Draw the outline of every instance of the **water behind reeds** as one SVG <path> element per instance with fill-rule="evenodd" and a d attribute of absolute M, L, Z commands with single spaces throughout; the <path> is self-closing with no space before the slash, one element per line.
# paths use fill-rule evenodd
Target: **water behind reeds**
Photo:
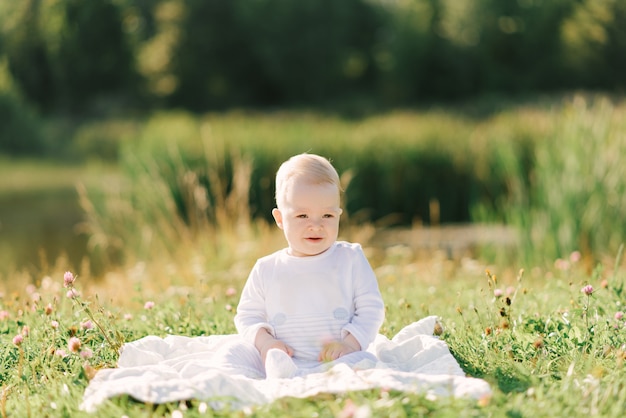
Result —
<path fill-rule="evenodd" d="M 59 190 L 16 193 L 9 195 L 0 196 L 0 262 L 3 272 L 19 269 L 26 269 L 35 273 L 39 273 L 48 265 L 54 264 L 57 259 L 62 256 L 67 256 L 70 263 L 75 265 L 80 264 L 82 258 L 87 255 L 86 247 L 87 236 L 79 234 L 77 227 L 83 217 L 83 213 L 78 203 L 77 194 L 73 188 Z"/>

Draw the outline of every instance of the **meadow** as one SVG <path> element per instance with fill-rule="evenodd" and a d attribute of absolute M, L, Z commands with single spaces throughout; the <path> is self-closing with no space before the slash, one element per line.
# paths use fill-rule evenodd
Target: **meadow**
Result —
<path fill-rule="evenodd" d="M 3 348 L 0 359 L 0 416 L 91 416 L 79 410 L 83 390 L 99 368 L 115 366 L 121 344 L 149 335 L 177 334 L 191 336 L 234 333 L 233 318 L 242 286 L 255 259 L 285 245 L 280 230 L 255 212 L 271 202 L 271 180 L 276 161 L 302 149 L 302 138 L 314 136 L 311 152 L 332 152 L 346 183 L 347 215 L 339 237 L 362 243 L 378 278 L 387 309 L 381 333 L 391 337 L 404 326 L 427 315 L 439 315 L 443 329 L 440 335 L 467 374 L 487 380 L 493 388 L 493 397 L 478 400 L 443 398 L 384 391 L 369 391 L 284 400 L 240 411 L 212 410 L 204 400 L 149 406 L 126 398 L 111 399 L 98 410 L 97 417 L 205 416 L 422 417 L 622 416 L 626 399 L 624 360 L 626 356 L 626 270 L 623 262 L 625 177 L 620 158 L 626 148 L 624 104 L 578 98 L 572 101 L 518 106 L 485 115 L 438 110 L 397 112 L 352 121 L 318 114 L 226 114 L 196 118 L 186 114 L 159 114 L 138 125 L 114 121 L 93 123 L 77 130 L 76 143 L 85 149 L 104 140 L 119 142 L 119 166 L 115 176 L 87 182 L 77 188 L 92 255 L 76 263 L 63 250 L 55 262 L 40 266 L 36 272 L 15 268 L 4 275 L 0 312 L 0 337 Z M 520 232 L 515 249 L 487 245 L 453 257 L 443 249 L 424 252 L 408 245 L 376 242 L 376 230 L 401 222 L 385 213 L 401 211 L 403 204 L 422 210 L 420 217 L 403 221 L 405 227 L 418 228 L 456 220 L 505 223 Z M 466 212 L 454 214 L 457 179 L 468 178 L 477 191 L 468 198 Z M 430 192 L 425 201 L 412 201 L 402 187 L 382 187 L 404 178 Z M 406 171 L 425 154 L 435 161 L 425 173 Z M 378 200 L 396 203 L 387 208 L 366 200 L 365 188 Z M 359 205 L 381 215 L 368 222 Z M 75 281 L 67 287 L 66 271 L 71 271 Z M 349 172 L 350 163 L 369 170 Z M 451 170 L 455 173 L 446 181 L 436 180 Z M 107 268 L 94 274 L 94 262 Z M 453 188 L 440 190 L 442 183 Z"/>
<path fill-rule="evenodd" d="M 467 374 L 485 379 L 493 386 L 493 397 L 480 400 L 433 398 L 418 395 L 380 391 L 315 396 L 311 399 L 288 399 L 242 411 L 211 410 L 205 400 L 161 405 L 144 405 L 122 397 L 106 402 L 97 412 L 98 417 L 195 416 L 302 416 L 325 417 L 340 416 L 441 417 L 496 416 L 621 416 L 626 399 L 624 361 L 626 357 L 626 322 L 624 302 L 625 273 L 614 265 L 598 265 L 590 275 L 580 264 L 578 252 L 556 262 L 552 269 L 532 268 L 528 271 L 493 267 L 471 259 L 450 260 L 443 254 L 433 254 L 429 260 L 416 260 L 407 247 L 391 247 L 385 250 L 366 248 L 374 261 L 387 309 L 382 333 L 391 337 L 406 324 L 430 314 L 441 316 L 442 336 Z M 140 264 L 107 276 L 106 281 L 93 285 L 78 275 L 72 289 L 64 287 L 64 272 L 59 270 L 16 293 L 5 294 L 0 312 L 3 342 L 1 416 L 89 416 L 78 409 L 85 386 L 99 367 L 115 367 L 119 345 L 146 335 L 205 335 L 234 333 L 233 319 L 244 276 L 245 263 L 225 271 L 208 272 L 197 266 L 168 265 L 159 276 L 149 266 Z M 182 277 L 196 278 L 185 282 Z"/>

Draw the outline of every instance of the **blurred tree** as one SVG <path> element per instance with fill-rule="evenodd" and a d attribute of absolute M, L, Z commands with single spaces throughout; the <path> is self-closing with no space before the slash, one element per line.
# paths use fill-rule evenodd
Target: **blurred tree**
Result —
<path fill-rule="evenodd" d="M 480 35 L 478 50 L 482 80 L 481 90 L 494 91 L 522 92 L 560 88 L 567 79 L 559 59 L 561 45 L 560 32 L 563 22 L 571 15 L 578 0 L 554 0 L 550 1 L 530 0 L 504 1 L 494 0 L 477 0 L 473 16 L 479 27 Z"/>
<path fill-rule="evenodd" d="M 55 73 L 65 100 L 71 108 L 78 109 L 91 100 L 101 96 L 108 96 L 123 93 L 124 89 L 131 87 L 131 81 L 135 80 L 134 73 L 133 55 L 124 34 L 120 12 L 112 0 L 64 0 L 63 5 L 63 13 L 64 23 L 58 36 L 58 44 L 54 46 L 54 57 Z"/>
<path fill-rule="evenodd" d="M 478 92 L 477 78 L 478 65 L 476 61 L 474 48 L 477 41 L 477 35 L 467 35 L 468 22 L 464 20 L 472 3 L 443 0 L 415 0 L 397 2 L 392 6 L 385 6 L 390 14 L 385 29 L 386 33 L 377 45 L 377 61 L 382 73 L 383 95 L 391 98 L 392 102 L 415 102 L 442 98 L 446 99 L 464 97 Z M 477 31 L 473 20 L 468 29 Z"/>
<path fill-rule="evenodd" d="M 463 97 L 478 93 L 477 77 L 478 73 L 474 50 L 464 42 L 454 42 L 447 38 L 444 29 L 445 23 L 454 12 L 453 8 L 458 7 L 459 2 L 436 0 L 428 0 L 433 11 L 432 18 L 428 30 L 428 40 L 426 54 L 427 59 L 421 63 L 424 75 L 420 80 L 420 94 L 414 97 L 418 99 L 424 97 L 431 99 L 447 99 Z"/>
<path fill-rule="evenodd" d="M 626 77 L 623 75 L 626 74 L 626 2 L 622 0 L 612 0 L 611 14 L 612 18 L 611 24 L 606 27 L 608 38 L 604 51 L 607 65 L 607 76 L 605 80 L 608 84 L 604 88 L 618 88 L 622 93 L 626 92 Z"/>
<path fill-rule="evenodd" d="M 346 0 L 339 2 L 331 0 L 308 0 L 296 2 L 288 0 L 265 0 L 257 2 L 258 9 L 247 8 L 246 26 L 253 28 L 258 37 L 253 45 L 272 84 L 281 86 L 281 92 L 287 101 L 294 103 L 319 102 L 364 90 L 370 85 L 374 76 L 372 44 L 382 23 L 374 8 L 365 0 Z"/>
<path fill-rule="evenodd" d="M 131 21 L 136 21 L 133 39 L 133 43 L 137 58 L 137 69 L 146 84 L 147 95 L 155 102 L 157 107 L 164 105 L 165 99 L 177 88 L 177 81 L 172 73 L 173 54 L 179 44 L 181 20 L 184 8 L 183 1 L 177 0 L 150 1 L 146 0 L 124 0 L 136 5 L 125 10 L 131 10 Z"/>
<path fill-rule="evenodd" d="M 427 61 L 429 45 L 432 34 L 431 30 L 435 12 L 432 2 L 428 0 L 417 0 L 408 2 L 399 2 L 389 5 L 383 5 L 381 9 L 385 12 L 386 23 L 379 33 L 374 45 L 376 64 L 380 74 L 380 88 L 381 96 L 390 103 L 403 103 L 414 100 L 420 96 L 420 84 L 424 77 L 424 65 Z"/>
<path fill-rule="evenodd" d="M 179 85 L 172 97 L 174 104 L 189 104 L 195 109 L 237 104 L 252 105 L 296 103 L 319 103 L 366 87 L 373 74 L 371 46 L 380 23 L 372 7 L 362 0 L 304 0 L 295 2 L 290 0 L 235 0 L 227 2 L 216 0 L 186 0 L 185 18 L 181 21 L 181 36 L 173 64 L 173 73 Z"/>
<path fill-rule="evenodd" d="M 51 68 L 51 62 L 44 35 L 39 24 L 41 17 L 41 0 L 26 0 L 3 5 L 2 31 L 4 52 L 8 58 L 8 68 L 13 78 L 20 88 L 25 97 L 41 109 L 46 109 L 51 107 L 57 92 Z"/>
<path fill-rule="evenodd" d="M 563 24 L 561 32 L 563 46 L 560 58 L 570 74 L 571 87 L 582 85 L 593 88 L 626 88 L 626 78 L 622 75 L 626 73 L 626 2 L 617 0 L 584 0 L 579 3 L 571 17 Z"/>
<path fill-rule="evenodd" d="M 26 0 L 15 4 L 9 11 L 13 14 L 13 25 L 3 31 L 8 35 L 5 49 L 9 62 L 9 69 L 26 96 L 45 110 L 64 108 L 75 110 L 84 109 L 86 105 L 101 96 L 124 95 L 124 89 L 130 88 L 136 80 L 134 75 L 133 54 L 123 32 L 120 12 L 113 0 Z"/>
<path fill-rule="evenodd" d="M 7 59 L 0 59 L 0 153 L 12 155 L 43 155 L 47 151 L 41 129 L 41 122 L 37 113 L 25 102 L 8 70 Z"/>
<path fill-rule="evenodd" d="M 242 1 L 198 0 L 188 0 L 184 2 L 184 13 L 181 19 L 179 29 L 180 39 L 173 53 L 171 64 L 172 74 L 176 82 L 176 88 L 171 97 L 172 104 L 191 108 L 197 110 L 247 104 L 259 100 L 259 96 L 264 88 L 263 68 L 254 55 L 250 41 L 250 28 L 244 27 L 240 13 Z"/>
<path fill-rule="evenodd" d="M 0 53 L 7 57 L 9 71 L 26 99 L 43 110 L 90 110 L 99 104 L 112 111 L 129 100 L 140 100 L 144 108 L 181 107 L 198 111 L 243 106 L 319 106 L 358 99 L 394 106 L 435 100 L 461 98 L 484 93 L 508 93 L 578 88 L 624 89 L 626 65 L 626 3 L 622 0 L 297 0 L 25 0 L 0 2 Z"/>

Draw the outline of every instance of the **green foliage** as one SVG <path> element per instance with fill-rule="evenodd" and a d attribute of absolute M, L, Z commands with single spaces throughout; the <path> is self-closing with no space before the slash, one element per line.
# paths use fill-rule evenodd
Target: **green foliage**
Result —
<path fill-rule="evenodd" d="M 42 121 L 39 116 L 23 98 L 14 80 L 9 71 L 7 60 L 0 57 L 0 153 L 11 155 L 45 155 L 46 150 L 42 132 Z"/>
<path fill-rule="evenodd" d="M 112 1 L 100 1 L 84 2 L 80 0 L 64 0 L 57 5 L 62 11 L 59 17 L 63 19 L 59 33 L 51 33 L 46 35 L 55 35 L 54 44 L 50 46 L 50 52 L 54 60 L 53 70 L 59 93 L 72 109 L 79 108 L 94 98 L 132 87 L 131 82 L 134 78 L 132 53 L 122 29 L 121 9 Z"/>
<path fill-rule="evenodd" d="M 536 90 L 546 90 L 571 87 L 569 80 L 563 78 L 563 72 L 567 71 L 559 59 L 559 51 L 563 48 L 560 33 L 562 26 L 577 6 L 577 1 L 561 0 L 547 2 L 531 1 L 500 2 L 496 0 L 485 0 L 475 2 L 474 12 L 469 19 L 478 17 L 480 38 L 479 50 L 482 55 L 480 73 L 484 84 L 487 90 L 522 92 Z"/>
<path fill-rule="evenodd" d="M 77 128 L 70 136 L 72 141 L 67 147 L 66 153 L 72 155 L 74 159 L 79 160 L 92 159 L 107 162 L 117 163 L 119 156 L 119 151 L 125 141 L 132 141 L 137 129 L 137 123 L 131 120 L 119 119 L 108 119 L 104 120 L 96 120 L 80 124 Z"/>
<path fill-rule="evenodd" d="M 561 59 L 575 81 L 585 83 L 591 87 L 601 85 L 603 77 L 610 77 L 624 65 L 624 55 L 618 52 L 624 50 L 626 40 L 623 23 L 613 28 L 613 24 L 624 20 L 626 16 L 626 4 L 618 0 L 595 1 L 585 0 L 579 2 L 570 17 L 563 25 L 561 29 L 563 42 L 563 49 L 561 53 Z M 623 90 L 624 84 L 623 80 L 616 83 L 616 88 Z M 594 72 L 587 70 L 591 67 L 595 68 Z"/>
<path fill-rule="evenodd" d="M 19 98 L 12 94 L 4 92 L 0 90 L 0 152 L 5 154 L 14 155 L 45 155 L 46 149 L 42 134 L 41 121 L 35 112 Z"/>
<path fill-rule="evenodd" d="M 614 220 L 625 218 L 626 172 L 618 157 L 626 152 L 626 137 L 622 105 L 616 106 L 605 99 L 587 100 L 579 97 L 556 114 L 552 125 L 541 140 L 535 140 L 529 150 L 530 166 L 525 170 L 527 178 L 517 175 L 518 180 L 511 190 L 510 199 L 502 209 L 509 223 L 516 225 L 521 232 L 523 251 L 526 255 L 543 256 L 543 261 L 565 256 L 575 250 L 580 250 L 587 255 L 606 256 L 608 251 L 615 252 L 624 241 L 626 231 L 621 223 Z M 515 169 L 523 164 L 523 153 L 516 153 L 518 159 L 507 166 Z"/>
<path fill-rule="evenodd" d="M 155 1 L 111 0 L 25 0 L 0 4 L 0 55 L 8 57 L 10 69 L 25 97 L 37 108 L 52 112 L 108 113 L 136 107 L 144 109 L 180 107 L 196 111 L 242 107 L 306 106 L 340 109 L 357 113 L 393 106 L 470 97 L 494 93 L 515 94 L 568 89 L 623 90 L 626 67 L 623 51 L 626 44 L 626 10 L 622 0 L 497 1 L 491 0 L 454 1 L 446 0 L 383 1 L 379 0 L 303 0 L 295 2 L 287 0 L 165 0 Z"/>
<path fill-rule="evenodd" d="M 250 2 L 213 0 L 180 2 L 184 15 L 180 20 L 181 34 L 171 62 L 172 75 L 178 82 L 172 97 L 173 103 L 195 109 L 217 108 L 234 106 L 285 103 L 318 103 L 331 97 L 339 97 L 364 84 L 371 73 L 372 60 L 369 49 L 374 41 L 379 20 L 371 8 L 361 0 L 349 0 L 340 2 L 307 0 L 296 2 L 285 0 L 267 0 Z"/>
<path fill-rule="evenodd" d="M 4 48 L 11 73 L 26 98 L 41 109 L 49 112 L 62 110 L 83 111 L 85 106 L 91 107 L 96 99 L 112 96 L 131 86 L 131 81 L 136 81 L 132 54 L 128 41 L 123 33 L 121 11 L 115 3 L 107 0 L 85 2 L 70 0 L 33 1 L 29 0 L 6 6 L 7 13 L 1 23 L 2 33 L 7 39 Z"/>

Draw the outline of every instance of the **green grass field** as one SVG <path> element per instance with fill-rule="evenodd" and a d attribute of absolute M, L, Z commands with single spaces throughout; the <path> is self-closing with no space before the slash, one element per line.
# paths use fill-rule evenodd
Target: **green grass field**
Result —
<path fill-rule="evenodd" d="M 122 397 L 106 402 L 97 412 L 97 417 L 196 416 L 301 416 L 324 417 L 339 416 L 357 406 L 361 416 L 446 416 L 621 416 L 626 399 L 624 360 L 626 356 L 625 273 L 611 265 L 597 265 L 591 273 L 585 270 L 575 252 L 569 259 L 555 260 L 554 269 L 527 268 L 522 272 L 513 267 L 504 269 L 467 259 L 454 261 L 436 253 L 428 260 L 416 259 L 408 247 L 384 249 L 366 249 L 374 260 L 388 314 L 380 332 L 390 337 L 405 325 L 427 315 L 439 315 L 444 329 L 442 336 L 467 374 L 490 381 L 495 395 L 490 399 L 428 399 L 421 395 L 376 391 L 317 396 L 311 399 L 287 399 L 243 411 L 207 411 L 205 399 L 182 404 L 144 405 Z M 115 366 L 120 343 L 149 335 L 177 334 L 191 336 L 234 333 L 233 318 L 239 294 L 252 259 L 243 257 L 227 271 L 205 271 L 199 265 L 158 267 L 140 264 L 111 275 L 96 285 L 79 276 L 75 284 L 78 298 L 69 298 L 63 285 L 63 271 L 51 271 L 49 276 L 3 297 L 0 323 L 2 344 L 0 413 L 4 416 L 84 416 L 78 409 L 86 383 L 97 368 Z M 71 338 L 78 338 L 82 345 L 76 352 L 71 352 Z"/>

